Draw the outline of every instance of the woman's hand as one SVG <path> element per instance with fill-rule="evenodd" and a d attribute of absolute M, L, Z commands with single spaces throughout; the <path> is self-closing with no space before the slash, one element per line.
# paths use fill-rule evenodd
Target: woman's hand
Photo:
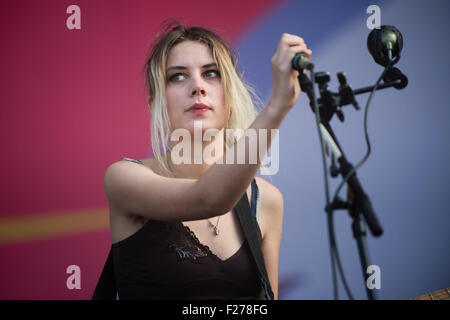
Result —
<path fill-rule="evenodd" d="M 284 33 L 281 37 L 278 46 L 274 55 L 271 59 L 272 72 L 273 78 L 273 86 L 272 95 L 269 103 L 279 110 L 285 111 L 289 111 L 295 104 L 301 91 L 298 79 L 299 72 L 292 68 L 292 60 L 297 53 L 305 53 L 310 59 L 311 57 L 312 51 L 307 48 L 307 46 L 302 38 L 295 35 Z"/>

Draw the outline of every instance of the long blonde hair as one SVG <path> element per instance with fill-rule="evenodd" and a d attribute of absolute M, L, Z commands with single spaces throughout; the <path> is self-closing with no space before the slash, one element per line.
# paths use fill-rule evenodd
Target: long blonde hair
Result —
<path fill-rule="evenodd" d="M 225 129 L 247 129 L 255 119 L 257 112 L 255 104 L 261 105 L 261 101 L 256 94 L 254 89 L 244 81 L 242 76 L 237 70 L 237 57 L 231 48 L 222 38 L 212 31 L 201 27 L 187 27 L 178 21 L 170 20 L 165 22 L 150 47 L 150 54 L 146 64 L 146 85 L 152 105 L 150 109 L 151 117 L 151 144 L 154 156 L 159 164 L 162 171 L 169 176 L 173 176 L 173 172 L 170 168 L 166 154 L 169 146 L 169 140 L 172 130 L 166 106 L 165 92 L 166 84 L 166 71 L 168 55 L 171 49 L 176 45 L 186 40 L 197 41 L 206 45 L 211 51 L 214 61 L 218 66 L 225 95 L 225 103 L 233 108 Z M 224 148 L 233 144 L 235 140 L 228 135 L 224 135 Z"/>

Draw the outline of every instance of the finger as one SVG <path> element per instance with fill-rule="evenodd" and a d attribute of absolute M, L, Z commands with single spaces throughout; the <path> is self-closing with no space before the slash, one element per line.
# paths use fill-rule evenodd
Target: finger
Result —
<path fill-rule="evenodd" d="M 286 33 L 284 33 L 281 38 L 279 43 L 283 43 L 288 45 L 291 46 L 301 44 L 299 45 L 304 44 L 304 39 L 298 36 Z"/>
<path fill-rule="evenodd" d="M 294 56 L 299 53 L 305 53 L 308 57 L 310 60 L 312 56 L 312 50 L 308 49 L 306 45 L 307 44 L 303 45 L 290 47 L 294 49 Z"/>
<path fill-rule="evenodd" d="M 304 53 L 308 55 L 309 51 L 308 50 L 310 49 L 307 49 L 306 45 L 302 44 L 304 45 L 299 45 L 293 46 L 288 48 L 289 55 L 292 55 L 292 57 L 299 53 Z"/>
<path fill-rule="evenodd" d="M 277 61 L 279 59 L 282 61 L 289 58 L 293 58 L 297 53 L 304 52 L 306 53 L 307 48 L 306 45 L 302 44 L 296 44 L 298 45 L 288 46 L 282 46 L 278 48 L 274 56 L 275 57 L 277 57 Z"/>
<path fill-rule="evenodd" d="M 289 47 L 299 45 L 304 45 L 305 43 L 303 39 L 301 38 L 294 38 L 292 39 L 287 39 L 285 42 L 285 44 L 289 46 Z"/>

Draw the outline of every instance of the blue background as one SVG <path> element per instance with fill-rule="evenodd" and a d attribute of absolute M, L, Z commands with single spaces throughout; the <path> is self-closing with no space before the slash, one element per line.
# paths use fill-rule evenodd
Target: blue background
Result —
<path fill-rule="evenodd" d="M 447 123 L 450 113 L 448 103 L 449 82 L 448 39 L 450 2 L 446 1 L 290 1 L 253 26 L 237 43 L 240 61 L 247 80 L 255 87 L 266 103 L 271 94 L 271 73 L 269 61 L 283 31 L 303 37 L 313 53 L 316 71 L 329 71 L 332 78 L 330 85 L 335 92 L 338 82 L 335 73 L 345 71 L 349 82 L 354 89 L 374 84 L 383 68 L 376 64 L 367 51 L 366 40 L 370 31 L 366 25 L 368 5 L 376 4 L 381 8 L 381 25 L 394 25 L 403 33 L 404 45 L 400 62 L 396 66 L 409 77 L 409 86 L 403 90 L 389 89 L 376 92 L 369 113 L 368 127 L 372 148 L 372 155 L 358 173 L 361 183 L 371 199 L 384 231 L 381 237 L 375 238 L 369 233 L 367 240 L 372 263 L 381 268 L 381 290 L 377 290 L 380 299 L 407 299 L 447 287 L 450 283 L 448 184 L 449 129 Z M 280 255 L 280 299 L 333 299 L 331 267 L 325 210 L 325 197 L 322 164 L 315 120 L 306 95 L 302 94 L 280 128 L 280 171 L 272 177 L 272 182 L 282 191 L 285 201 L 284 229 Z M 335 212 L 337 242 L 345 274 L 354 298 L 367 299 L 356 243 L 352 236 L 350 217 L 345 211 Z M 356 96 L 362 110 L 356 112 L 350 105 L 345 108 L 345 122 L 341 123 L 334 117 L 331 124 L 350 162 L 357 164 L 365 154 L 366 150 L 363 128 L 363 116 L 368 94 Z M 329 188 L 332 197 L 340 180 L 333 179 Z M 347 297 L 339 280 L 340 299 Z M 345 198 L 346 187 L 339 194 Z"/>

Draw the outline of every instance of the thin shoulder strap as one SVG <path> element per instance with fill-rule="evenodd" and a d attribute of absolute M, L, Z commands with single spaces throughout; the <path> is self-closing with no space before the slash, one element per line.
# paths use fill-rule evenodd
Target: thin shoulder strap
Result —
<path fill-rule="evenodd" d="M 256 219 L 257 215 L 257 199 L 259 195 L 259 191 L 258 187 L 256 183 L 256 179 L 253 179 L 251 185 L 252 192 L 251 197 L 251 208 L 252 214 Z"/>
<path fill-rule="evenodd" d="M 266 299 L 273 301 L 274 297 L 268 277 L 261 248 L 262 237 L 256 220 L 254 217 L 256 214 L 256 192 L 252 192 L 252 208 L 250 208 L 246 191 L 235 207 L 243 230 L 249 245 L 253 257 L 257 265 Z M 252 190 L 256 190 L 256 183 L 254 178 L 252 184 Z"/>
<path fill-rule="evenodd" d="M 126 157 L 121 160 L 124 160 L 131 161 L 137 163 L 143 164 L 144 166 L 144 164 L 141 160 L 137 160 L 130 158 L 126 158 Z"/>

